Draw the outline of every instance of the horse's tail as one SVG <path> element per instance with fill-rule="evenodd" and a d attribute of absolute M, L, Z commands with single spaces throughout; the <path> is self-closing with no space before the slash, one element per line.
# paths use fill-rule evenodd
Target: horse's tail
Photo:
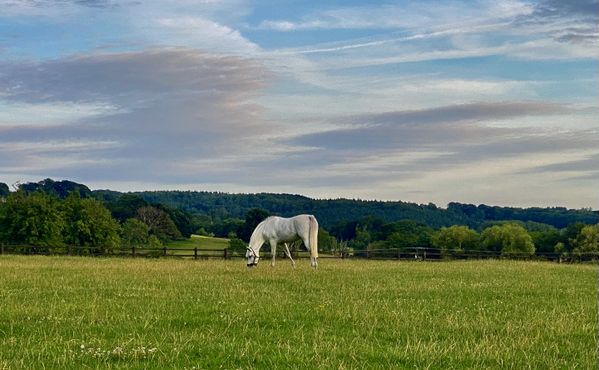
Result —
<path fill-rule="evenodd" d="M 317 221 L 315 217 L 311 215 L 309 217 L 309 235 L 310 251 L 311 257 L 318 258 L 318 228 L 319 226 Z"/>

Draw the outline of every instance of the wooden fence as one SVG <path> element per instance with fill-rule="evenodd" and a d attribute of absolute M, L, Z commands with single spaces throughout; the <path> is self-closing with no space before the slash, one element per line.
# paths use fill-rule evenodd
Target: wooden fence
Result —
<path fill-rule="evenodd" d="M 498 251 L 468 250 L 447 250 L 432 248 L 413 247 L 400 249 L 352 250 L 347 249 L 329 253 L 320 253 L 320 258 L 395 260 L 430 261 L 475 259 L 502 259 L 541 260 L 561 262 L 570 262 L 599 261 L 599 252 L 573 253 L 564 254 L 549 252 L 538 252 L 534 254 L 522 253 L 502 253 Z M 51 255 L 90 256 L 105 256 L 157 258 L 171 257 L 175 258 L 200 259 L 222 259 L 245 258 L 245 251 L 234 251 L 228 248 L 222 249 L 184 248 L 171 248 L 167 247 L 151 248 L 136 246 L 106 249 L 104 248 L 73 246 L 63 246 L 57 247 L 4 244 L 0 244 L 0 254 Z M 271 259 L 270 248 L 262 248 L 261 259 Z M 292 253 L 294 259 L 309 257 L 309 252 L 296 252 Z M 281 259 L 285 257 L 280 249 L 277 253 Z"/>
<path fill-rule="evenodd" d="M 562 262 L 566 262 L 599 261 L 599 252 L 566 253 L 544 252 L 540 251 L 532 254 L 521 252 L 515 252 L 503 253 L 500 251 L 476 250 L 450 250 L 434 248 L 416 247 L 396 249 L 357 250 L 353 251 L 350 255 L 346 256 L 342 253 L 342 258 L 388 259 L 405 260 L 416 260 L 429 261 L 452 260 L 481 259 L 505 259 L 528 260 L 540 260 Z"/>
<path fill-rule="evenodd" d="M 152 248 L 136 246 L 113 248 L 84 247 L 78 246 L 63 246 L 57 247 L 4 244 L 0 244 L 0 254 L 50 255 L 87 256 L 107 256 L 130 257 L 134 258 L 139 257 L 155 258 L 168 257 L 199 259 L 217 258 L 220 259 L 228 259 L 243 256 L 238 252 L 232 252 L 229 248 L 221 249 L 185 248 L 172 248 L 166 247 Z"/>

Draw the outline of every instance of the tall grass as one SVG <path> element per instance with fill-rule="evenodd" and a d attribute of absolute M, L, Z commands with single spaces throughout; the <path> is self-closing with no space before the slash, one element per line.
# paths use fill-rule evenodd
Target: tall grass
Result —
<path fill-rule="evenodd" d="M 209 261 L 17 256 L 0 256 L 0 369 L 32 369 L 131 368 L 135 369 L 282 368 L 516 368 L 597 368 L 598 300 L 597 266 L 507 261 L 474 261 L 431 263 L 380 261 L 323 260 L 316 272 L 300 259 L 296 271 L 281 260 L 274 269 L 265 263 L 254 269 L 247 269 L 242 261 Z"/>

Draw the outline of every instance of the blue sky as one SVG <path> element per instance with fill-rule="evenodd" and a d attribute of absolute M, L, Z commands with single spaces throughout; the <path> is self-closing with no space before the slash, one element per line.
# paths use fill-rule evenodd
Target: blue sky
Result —
<path fill-rule="evenodd" d="M 521 206 L 599 207 L 599 131 L 597 93 L 598 8 L 596 0 L 420 1 L 275 1 L 211 0 L 141 1 L 86 0 L 0 0 L 0 182 L 37 181 L 47 177 L 83 182 L 94 188 L 125 190 L 170 189 L 297 193 L 320 198 L 339 197 L 409 201 L 445 205 L 451 201 Z"/>

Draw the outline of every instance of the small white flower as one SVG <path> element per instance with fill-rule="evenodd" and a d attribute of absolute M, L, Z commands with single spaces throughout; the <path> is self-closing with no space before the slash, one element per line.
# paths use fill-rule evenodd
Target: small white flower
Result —
<path fill-rule="evenodd" d="M 82 343 L 80 347 L 82 350 L 85 349 L 85 345 L 83 344 Z"/>

